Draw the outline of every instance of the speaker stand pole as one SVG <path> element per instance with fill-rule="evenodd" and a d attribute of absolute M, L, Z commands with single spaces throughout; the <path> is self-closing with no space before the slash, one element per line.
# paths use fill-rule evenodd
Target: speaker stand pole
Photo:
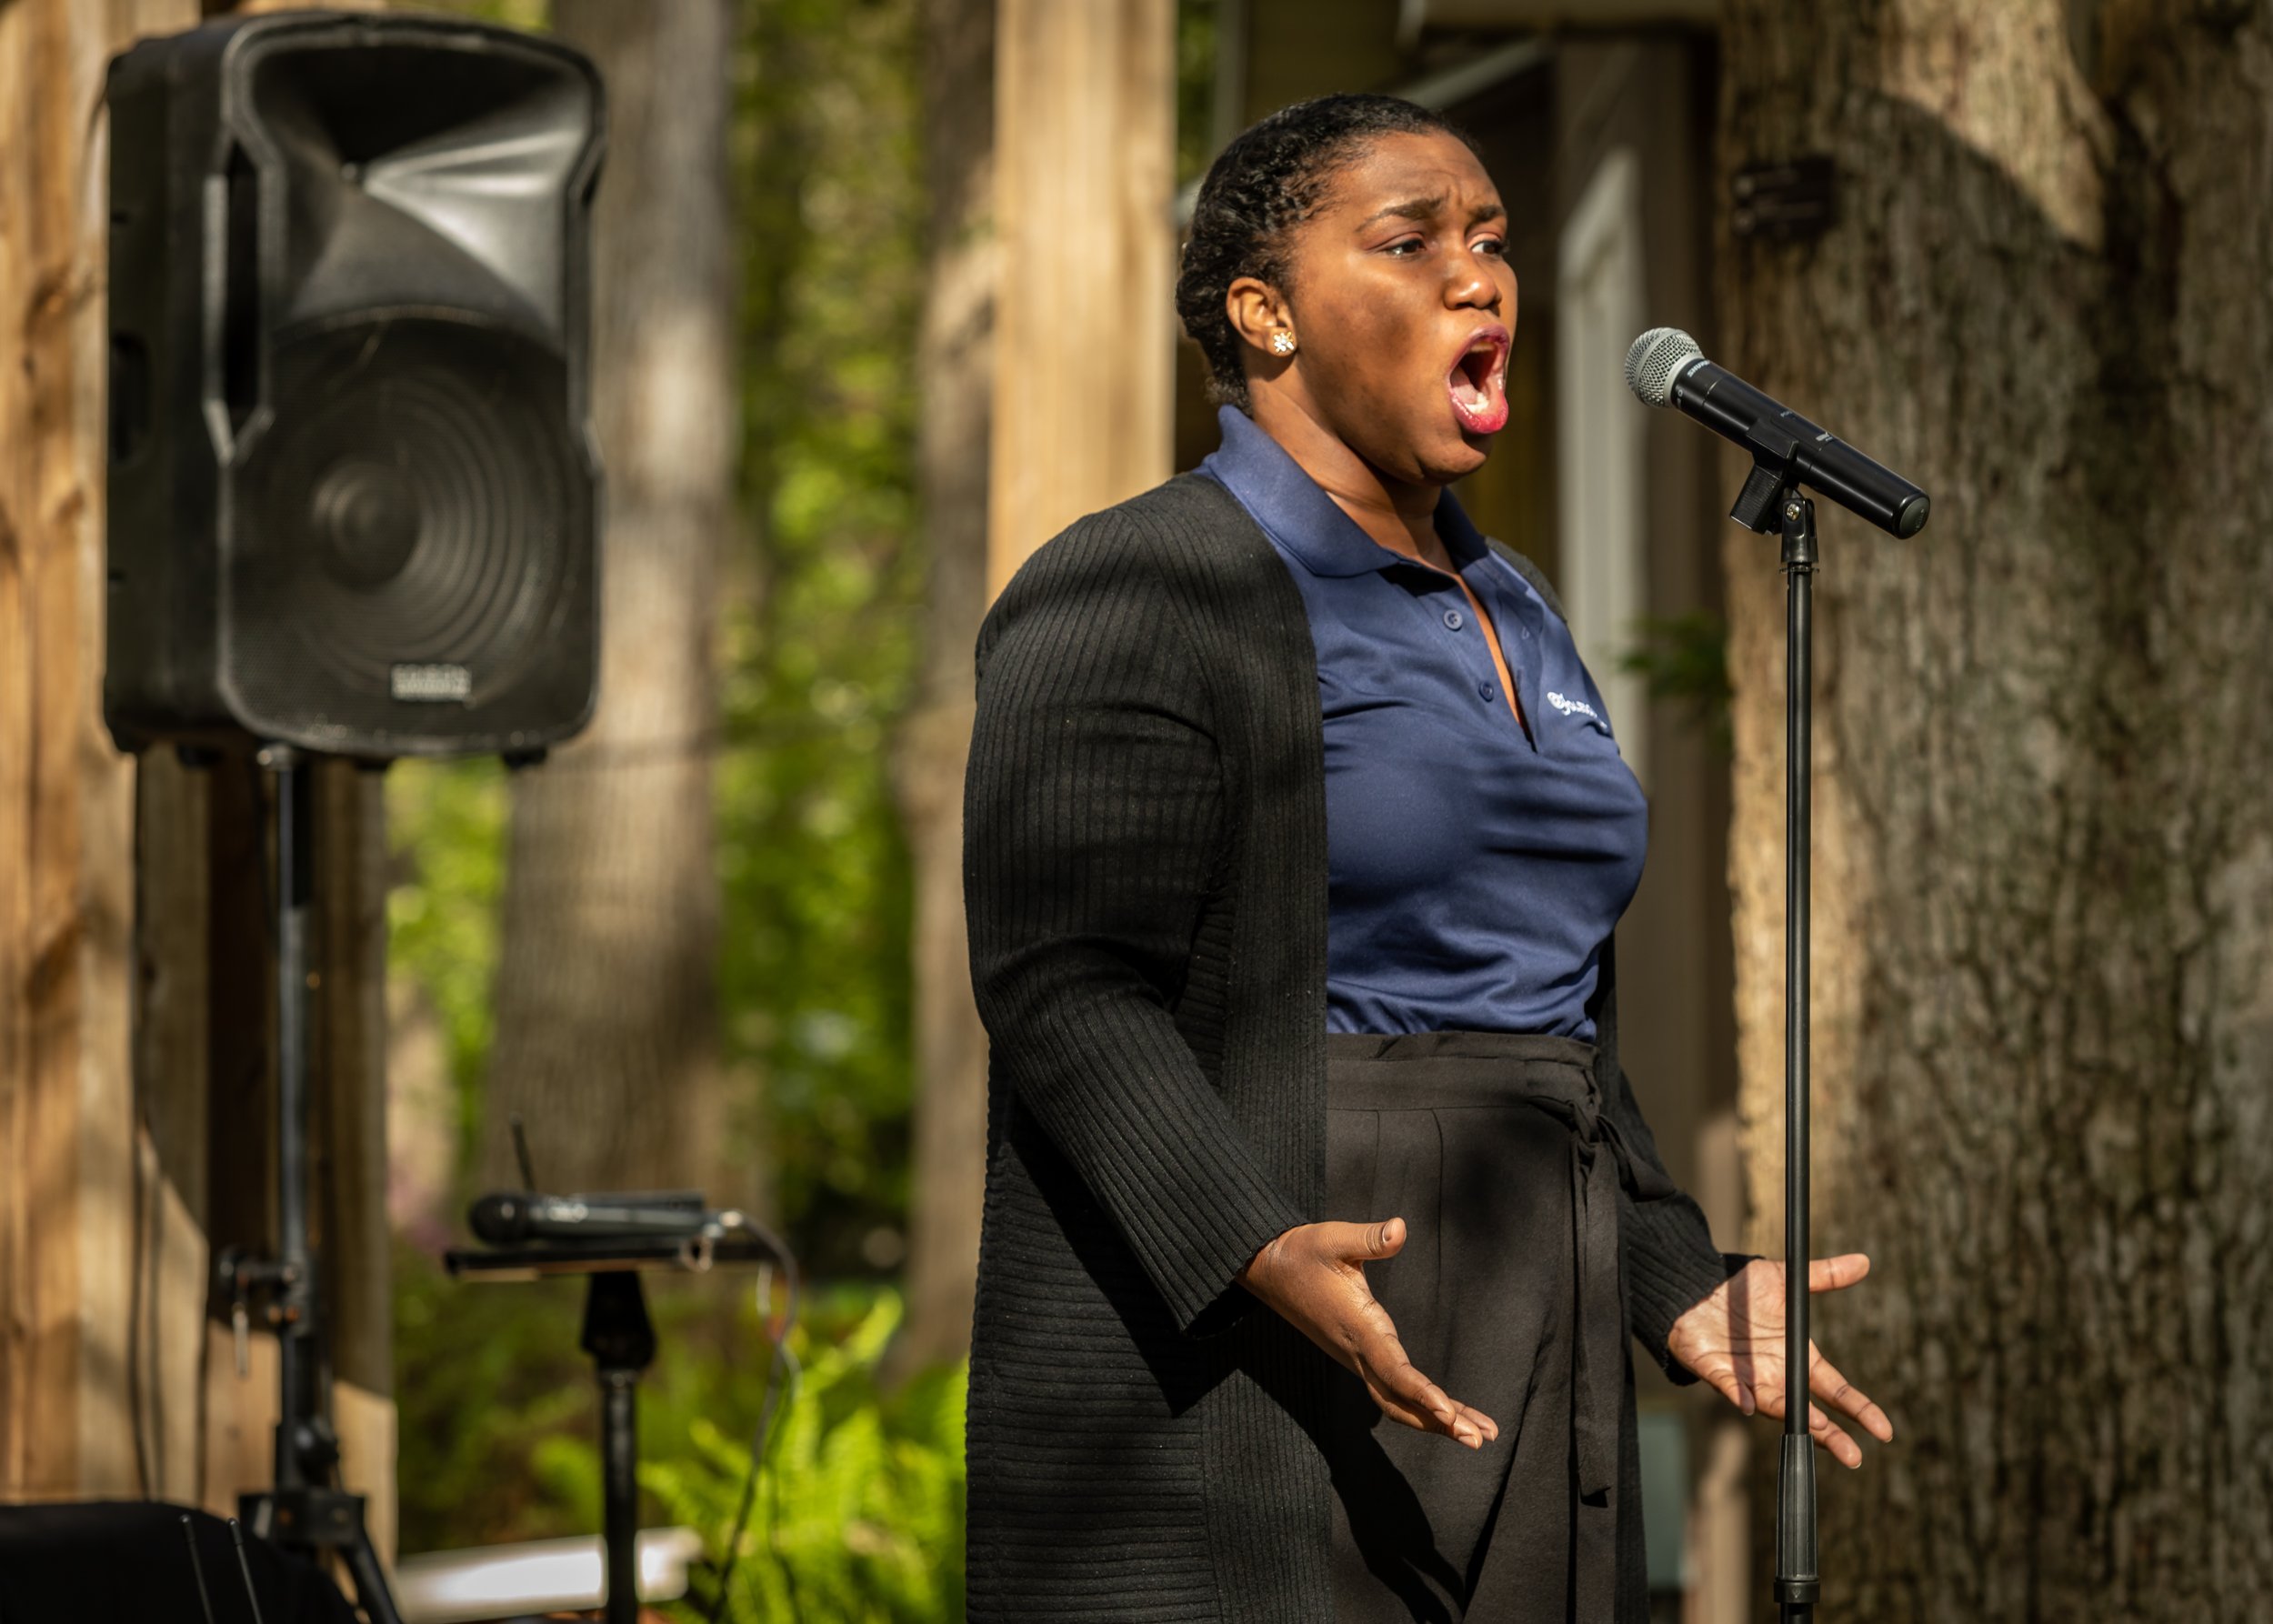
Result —
<path fill-rule="evenodd" d="M 1817 559 L 1813 503 L 1788 483 L 1777 493 L 1774 509 L 1782 537 L 1781 565 L 1787 588 L 1786 919 L 1786 1143 L 1787 1383 L 1779 1472 L 1776 1592 L 1783 1624 L 1810 1624 L 1820 1589 L 1814 1445 L 1808 1430 L 1809 1198 L 1809 1016 L 1811 804 L 1812 579 Z"/>
<path fill-rule="evenodd" d="M 358 1603 L 371 1624 L 400 1624 L 400 1618 L 366 1528 L 364 1496 L 345 1492 L 336 1485 L 339 1446 L 329 1417 L 317 1258 L 309 1238 L 308 923 L 313 895 L 314 768 L 302 751 L 270 744 L 256 757 L 275 783 L 275 909 L 276 963 L 277 1177 L 278 1257 L 267 1261 L 225 1257 L 222 1268 L 240 1308 L 249 1289 L 264 1287 L 271 1296 L 267 1317 L 277 1336 L 281 1394 L 275 1445 L 273 1488 L 240 1497 L 240 1515 L 255 1533 L 285 1549 L 343 1559 L 354 1578 Z"/>

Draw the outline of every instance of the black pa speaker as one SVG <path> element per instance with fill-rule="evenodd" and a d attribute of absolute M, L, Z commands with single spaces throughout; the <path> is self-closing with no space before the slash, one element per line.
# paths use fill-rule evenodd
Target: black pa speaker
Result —
<path fill-rule="evenodd" d="M 107 725 L 123 749 L 163 739 L 226 746 L 251 738 L 363 758 L 465 753 L 534 754 L 581 728 L 593 708 L 597 677 L 597 466 L 587 419 L 588 220 L 601 149 L 602 87 L 587 59 L 542 39 L 431 17 L 302 12 L 230 20 L 135 45 L 110 64 L 110 419 Z"/>

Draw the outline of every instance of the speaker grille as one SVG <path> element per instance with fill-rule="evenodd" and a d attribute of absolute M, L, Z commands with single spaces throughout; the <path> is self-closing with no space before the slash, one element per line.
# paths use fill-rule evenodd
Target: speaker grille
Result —
<path fill-rule="evenodd" d="M 480 707 L 485 734 L 512 725 L 517 690 L 548 653 L 539 677 L 556 687 L 589 670 L 547 648 L 566 605 L 589 599 L 591 582 L 570 574 L 590 553 L 589 486 L 566 429 L 567 382 L 557 353 L 496 327 L 431 316 L 360 319 L 281 339 L 272 359 L 273 418 L 251 446 L 236 481 L 224 619 L 224 667 L 244 709 L 276 737 L 316 744 L 331 734 L 448 736 L 452 707 Z M 400 667 L 463 667 L 466 677 L 441 706 L 393 678 Z M 558 705 L 529 709 L 559 723 Z"/>

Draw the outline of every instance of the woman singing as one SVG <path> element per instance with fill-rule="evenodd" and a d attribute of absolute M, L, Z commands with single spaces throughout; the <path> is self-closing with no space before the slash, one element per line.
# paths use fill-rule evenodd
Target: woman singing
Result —
<path fill-rule="evenodd" d="M 1617 1059 L 1612 932 L 1642 872 L 1647 810 L 1547 582 L 1527 561 L 1479 536 L 1446 486 L 1478 467 L 1507 415 L 1503 379 L 1518 310 L 1501 198 L 1469 145 L 1432 113 L 1390 97 L 1335 95 L 1285 109 L 1235 140 L 1205 178 L 1176 295 L 1221 400 L 1222 446 L 1197 470 L 1070 526 L 1026 562 L 986 621 L 966 802 L 966 887 L 975 986 L 992 1045 L 986 1193 L 968 1410 L 970 1618 L 1290 1624 L 1644 1619 L 1646 1609 L 1629 1329 L 1677 1382 L 1705 1378 L 1746 1412 L 1782 1413 L 1783 1266 L 1720 1253 L 1694 1202 L 1670 1184 Z M 1811 1390 L 1885 1440 L 1886 1416 L 1818 1359 Z M 1812 1289 L 1851 1286 L 1868 1266 L 1857 1255 L 1814 1263 Z M 1812 1432 L 1843 1463 L 1860 1463 L 1855 1439 L 1819 1410 Z"/>

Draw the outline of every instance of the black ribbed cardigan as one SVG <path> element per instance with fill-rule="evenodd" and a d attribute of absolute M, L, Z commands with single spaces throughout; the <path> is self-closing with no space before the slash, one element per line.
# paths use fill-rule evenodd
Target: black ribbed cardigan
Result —
<path fill-rule="evenodd" d="M 1274 1236 L 1320 1216 L 1324 1193 L 1327 857 L 1321 716 L 1313 646 L 1300 593 L 1270 541 L 1220 485 L 1188 474 L 1071 526 L 1027 560 L 986 617 L 977 645 L 977 707 L 966 792 L 965 877 L 975 992 L 991 1042 L 986 1192 L 967 1412 L 969 1617 L 976 1623 L 1014 1619 L 1315 1624 L 1330 1618 L 1328 1475 L 1319 1445 L 1328 1358 L 1236 1283 L 1235 1275 Z M 1676 1380 L 1695 1379 L 1664 1351 L 1672 1322 L 1728 1272 L 1697 1207 L 1680 1194 L 1647 1203 L 1621 1196 L 1622 1276 L 1632 1329 Z M 1606 1099 L 1632 1153 L 1663 1168 L 1617 1058 L 1608 954 L 1596 1020 Z"/>

